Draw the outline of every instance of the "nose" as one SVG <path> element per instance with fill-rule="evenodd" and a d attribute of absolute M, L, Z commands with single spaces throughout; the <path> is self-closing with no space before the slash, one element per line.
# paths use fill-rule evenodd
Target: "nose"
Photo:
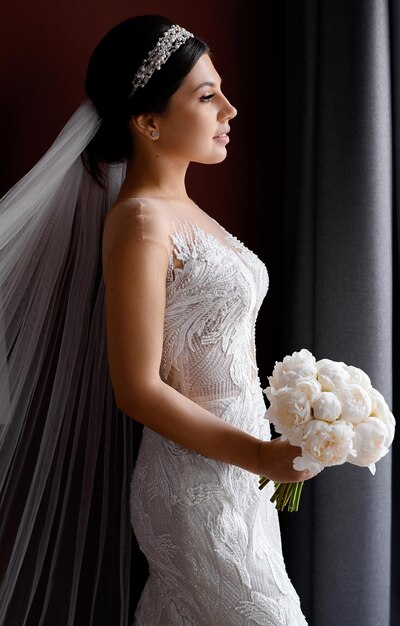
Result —
<path fill-rule="evenodd" d="M 225 101 L 225 105 L 222 109 L 222 115 L 224 120 L 229 120 L 234 118 L 237 114 L 237 109 L 230 103 L 228 99 L 224 96 Z"/>

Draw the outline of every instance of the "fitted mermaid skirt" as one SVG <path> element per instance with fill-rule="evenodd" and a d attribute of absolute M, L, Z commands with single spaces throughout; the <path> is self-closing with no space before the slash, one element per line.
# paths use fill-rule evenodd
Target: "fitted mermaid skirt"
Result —
<path fill-rule="evenodd" d="M 306 621 L 301 611 L 298 597 L 287 575 L 283 559 L 277 511 L 270 501 L 272 484 L 260 492 L 257 476 L 240 468 L 210 459 L 185 449 L 146 429 L 132 480 L 131 499 L 131 519 L 138 542 L 148 561 L 150 573 L 136 612 L 135 626 L 239 626 L 261 624 L 272 626 L 304 626 Z M 195 401 L 220 417 L 234 424 L 241 416 L 254 415 L 253 435 L 269 439 L 269 426 L 264 418 L 265 408 L 261 389 L 257 383 L 248 393 L 232 398 L 208 400 L 204 398 Z"/>

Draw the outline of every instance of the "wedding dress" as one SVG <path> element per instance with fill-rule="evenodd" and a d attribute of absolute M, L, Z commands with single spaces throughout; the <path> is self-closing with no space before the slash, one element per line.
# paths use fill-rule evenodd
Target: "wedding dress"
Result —
<path fill-rule="evenodd" d="M 269 500 L 273 488 L 272 484 L 260 492 L 257 476 L 238 467 L 207 458 L 178 445 L 145 427 L 131 485 L 131 521 L 140 547 L 148 561 L 150 574 L 139 602 L 134 622 L 135 626 L 242 626 L 246 625 L 303 626 L 307 623 L 301 610 L 298 596 L 287 574 L 283 558 L 277 510 Z M 195 221 L 187 219 L 184 208 L 171 215 L 161 200 L 138 198 L 132 200 L 132 213 L 137 221 L 136 237 L 151 245 L 165 245 L 169 255 L 163 353 L 161 372 L 162 379 L 186 396 L 222 419 L 263 440 L 271 439 L 269 424 L 264 416 L 266 407 L 256 365 L 255 342 L 255 326 L 257 313 L 268 288 L 268 272 L 260 259 L 198 207 Z"/>

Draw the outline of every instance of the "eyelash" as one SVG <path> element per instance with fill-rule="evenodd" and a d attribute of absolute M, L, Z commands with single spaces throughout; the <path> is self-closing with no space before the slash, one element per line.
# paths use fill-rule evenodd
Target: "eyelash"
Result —
<path fill-rule="evenodd" d="M 199 99 L 202 101 L 209 101 L 213 98 L 215 94 L 214 93 L 206 96 L 203 96 Z"/>

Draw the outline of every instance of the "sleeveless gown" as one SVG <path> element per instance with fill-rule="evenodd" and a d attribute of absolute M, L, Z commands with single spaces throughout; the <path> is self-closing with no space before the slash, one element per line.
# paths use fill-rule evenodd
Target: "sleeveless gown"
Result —
<path fill-rule="evenodd" d="M 274 487 L 271 483 L 260 492 L 256 475 L 240 468 L 208 458 L 180 446 L 145 427 L 131 485 L 131 521 L 139 546 L 147 558 L 150 573 L 137 608 L 134 626 L 303 626 L 307 623 L 301 610 L 298 596 L 287 574 L 282 553 L 278 514 L 270 499 Z M 263 440 L 271 439 L 269 424 L 264 416 L 266 408 L 255 357 L 255 325 L 257 313 L 268 288 L 268 272 L 260 259 L 207 215 L 209 221 L 215 225 L 213 233 L 183 219 L 171 221 L 169 236 L 172 243 L 167 280 L 167 292 L 161 377 L 181 393 L 222 419 Z"/>

